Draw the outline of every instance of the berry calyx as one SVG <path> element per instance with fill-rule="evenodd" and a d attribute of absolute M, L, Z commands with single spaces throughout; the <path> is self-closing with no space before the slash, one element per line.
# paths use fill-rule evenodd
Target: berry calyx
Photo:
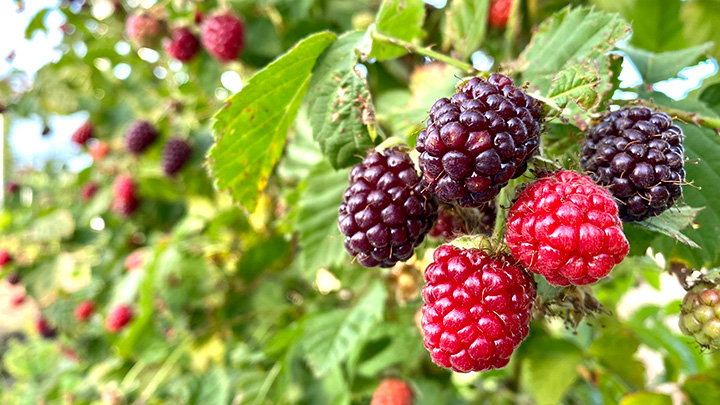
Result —
<path fill-rule="evenodd" d="M 92 124 L 88 121 L 75 131 L 72 136 L 72 141 L 78 145 L 85 146 L 88 140 L 93 137 L 94 132 L 94 128 Z"/>
<path fill-rule="evenodd" d="M 389 379 L 384 379 L 380 384 L 373 394 L 373 395 L 370 405 L 412 405 L 414 396 L 411 388 L 405 381 L 398 379 L 391 378 Z"/>
<path fill-rule="evenodd" d="M 490 5 L 489 13 L 488 18 L 489 24 L 493 27 L 500 28 L 504 28 L 507 24 L 512 8 L 513 0 L 493 0 Z"/>
<path fill-rule="evenodd" d="M 155 141 L 158 136 L 158 132 L 151 124 L 146 121 L 137 121 L 130 126 L 127 131 L 125 137 L 125 143 L 129 152 L 135 155 L 139 155 L 149 146 Z"/>
<path fill-rule="evenodd" d="M 163 44 L 166 51 L 170 56 L 182 62 L 190 61 L 197 53 L 200 47 L 200 43 L 196 35 L 191 32 L 188 28 L 183 27 L 174 30 L 170 39 L 165 40 Z"/>
<path fill-rule="evenodd" d="M 519 193 L 508 214 L 505 240 L 513 256 L 529 270 L 545 277 L 549 283 L 562 286 L 591 284 L 608 275 L 614 266 L 622 261 L 629 251 L 629 245 L 624 233 L 616 204 L 607 190 L 595 184 L 590 178 L 571 171 L 562 171 L 538 179 Z"/>
<path fill-rule="evenodd" d="M 180 138 L 171 138 L 166 144 L 162 156 L 162 164 L 164 173 L 168 176 L 171 177 L 175 176 L 182 168 L 190 157 L 192 150 L 188 142 Z"/>
<path fill-rule="evenodd" d="M 441 366 L 460 372 L 481 371 L 502 368 L 507 364 L 513 352 L 528 335 L 533 302 L 536 296 L 535 280 L 510 257 L 503 255 L 492 257 L 485 251 L 474 248 L 460 248 L 450 245 L 442 245 L 433 253 L 434 262 L 427 267 L 424 274 L 426 282 L 422 295 L 424 300 L 422 324 L 425 346 L 429 351 L 434 362 Z"/>
<path fill-rule="evenodd" d="M 382 152 L 371 150 L 362 162 L 352 169 L 349 180 L 350 186 L 345 192 L 339 210 L 338 222 L 340 230 L 345 237 L 344 244 L 349 254 L 357 259 L 359 263 L 366 267 L 392 267 L 396 262 L 408 260 L 431 228 L 437 216 L 437 203 L 434 197 L 425 192 L 420 182 L 420 178 L 409 155 L 399 148 L 390 148 Z"/>
<path fill-rule="evenodd" d="M 242 21 L 232 14 L 227 13 L 213 16 L 204 20 L 202 27 L 202 32 L 201 36 L 203 44 L 210 54 L 218 60 L 222 62 L 228 62 L 237 58 L 244 47 L 244 29 Z"/>
<path fill-rule="evenodd" d="M 113 333 L 117 332 L 124 328 L 134 317 L 132 309 L 126 305 L 121 304 L 111 309 L 111 310 L 106 319 L 105 325 L 107 330 Z"/>
<path fill-rule="evenodd" d="M 419 163 L 428 190 L 436 195 L 441 202 L 456 203 L 462 206 L 478 206 L 493 199 L 509 180 L 523 174 L 527 167 L 527 161 L 536 151 L 539 141 L 541 117 L 541 106 L 536 100 L 514 85 L 512 79 L 500 74 L 492 74 L 487 80 L 483 78 L 471 78 L 451 99 L 443 98 L 437 101 L 431 109 L 426 128 L 417 137 L 416 150 L 421 153 Z"/>
<path fill-rule="evenodd" d="M 85 300 L 78 305 L 75 309 L 74 314 L 75 317 L 78 321 L 83 322 L 87 321 L 94 311 L 95 306 L 93 302 L 89 300 Z"/>
<path fill-rule="evenodd" d="M 693 338 L 701 347 L 716 350 L 720 347 L 720 286 L 707 283 L 701 283 L 694 286 L 691 290 L 687 292 L 683 300 L 681 310 L 679 321 L 679 327 L 684 334 Z"/>
<path fill-rule="evenodd" d="M 625 221 L 640 221 L 659 214 L 672 207 L 682 194 L 682 184 L 685 182 L 683 132 L 666 113 L 653 111 L 646 107 L 634 107 L 619 110 L 609 114 L 598 124 L 588 131 L 582 149 L 581 165 L 599 185 L 606 186 L 617 200 L 621 219 Z"/>

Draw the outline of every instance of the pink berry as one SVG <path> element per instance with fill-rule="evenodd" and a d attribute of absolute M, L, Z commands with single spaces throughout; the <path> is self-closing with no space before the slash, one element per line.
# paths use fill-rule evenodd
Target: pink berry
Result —
<path fill-rule="evenodd" d="M 221 14 L 209 18 L 204 21 L 202 27 L 202 42 L 209 53 L 221 62 L 227 62 L 236 59 L 244 47 L 244 30 L 243 23 L 235 16 L 231 14 Z"/>
<path fill-rule="evenodd" d="M 76 319 L 82 322 L 87 321 L 90 316 L 94 311 L 95 307 L 93 302 L 89 300 L 85 300 L 78 305 L 75 310 L 74 314 Z"/>
<path fill-rule="evenodd" d="M 106 319 L 105 325 L 107 330 L 113 333 L 115 333 L 119 331 L 127 325 L 133 318 L 133 313 L 131 308 L 126 305 L 121 304 L 113 308 L 108 315 Z"/>
<path fill-rule="evenodd" d="M 182 62 L 186 62 L 190 60 L 195 56 L 199 49 L 200 43 L 197 37 L 188 29 L 183 27 L 175 30 L 172 34 L 172 38 L 164 42 L 164 47 L 167 53 L 174 58 Z"/>

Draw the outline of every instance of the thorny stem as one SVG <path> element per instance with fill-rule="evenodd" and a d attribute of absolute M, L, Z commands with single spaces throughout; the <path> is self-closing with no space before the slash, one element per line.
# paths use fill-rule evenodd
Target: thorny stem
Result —
<path fill-rule="evenodd" d="M 404 48 L 409 52 L 416 54 L 425 56 L 445 63 L 472 74 L 479 72 L 473 66 L 469 64 L 432 50 L 428 48 L 417 46 L 409 42 L 382 34 L 373 29 L 371 32 L 371 36 L 373 40 L 380 41 L 399 46 Z"/>

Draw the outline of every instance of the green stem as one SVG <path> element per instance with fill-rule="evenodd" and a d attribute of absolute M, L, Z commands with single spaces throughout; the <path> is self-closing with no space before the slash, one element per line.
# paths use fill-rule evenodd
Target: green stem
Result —
<path fill-rule="evenodd" d="M 429 57 L 455 67 L 468 73 L 475 74 L 473 73 L 479 72 L 471 65 L 443 54 L 424 47 L 417 46 L 409 42 L 382 34 L 373 29 L 371 31 L 372 40 L 384 42 L 405 48 L 408 52 Z"/>
<path fill-rule="evenodd" d="M 177 361 L 180 359 L 185 350 L 190 344 L 190 338 L 188 338 L 183 342 L 171 353 L 158 371 L 148 384 L 145 389 L 141 394 L 135 404 L 145 403 L 152 395 L 162 382 L 165 380 Z"/>

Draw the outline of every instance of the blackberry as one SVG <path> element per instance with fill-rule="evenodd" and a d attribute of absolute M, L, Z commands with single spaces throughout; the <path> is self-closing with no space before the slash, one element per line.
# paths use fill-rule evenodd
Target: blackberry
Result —
<path fill-rule="evenodd" d="M 672 206 L 682 194 L 682 185 L 685 180 L 683 139 L 684 135 L 682 129 L 674 124 L 672 118 L 663 112 L 656 112 L 646 107 L 635 107 L 618 110 L 609 114 L 599 123 L 588 131 L 582 149 L 581 165 L 594 181 L 601 185 L 606 186 L 618 201 L 620 217 L 623 221 L 640 221 L 663 212 Z"/>
<path fill-rule="evenodd" d="M 137 121 L 130 126 L 126 133 L 125 140 L 127 149 L 133 154 L 137 155 L 141 153 L 150 145 L 155 141 L 158 135 L 158 132 L 151 124 L 146 121 Z"/>
<path fill-rule="evenodd" d="M 478 206 L 493 199 L 509 180 L 520 176 L 526 169 L 528 160 L 538 147 L 541 121 L 541 104 L 514 85 L 512 79 L 500 74 L 492 74 L 488 79 L 472 78 L 451 99 L 441 98 L 431 108 L 427 126 L 418 136 L 416 148 L 421 154 L 419 160 L 424 182 L 432 193 L 436 194 L 440 201 L 450 203 L 455 202 L 462 206 Z"/>
<path fill-rule="evenodd" d="M 166 175 L 172 177 L 184 166 L 191 154 L 192 149 L 186 141 L 180 138 L 172 138 L 167 142 L 163 151 L 162 160 L 163 170 Z"/>
<path fill-rule="evenodd" d="M 17 285 L 20 283 L 21 279 L 20 275 L 16 272 L 13 272 L 6 277 L 7 282 L 11 285 Z"/>
<path fill-rule="evenodd" d="M 492 234 L 496 215 L 496 206 L 494 201 L 483 204 L 477 208 L 469 208 L 455 207 L 447 205 L 441 205 L 438 214 L 438 218 L 435 224 L 429 233 L 430 236 L 447 241 L 459 236 L 467 234 L 479 234 L 488 236 Z"/>
<path fill-rule="evenodd" d="M 378 266 L 389 267 L 400 261 L 405 261 L 413 255 L 414 248 L 421 243 L 436 219 L 438 206 L 436 199 L 423 189 L 419 176 L 408 154 L 398 148 L 393 148 L 380 152 L 371 150 L 363 161 L 352 169 L 349 180 L 351 186 L 345 191 L 343 201 L 339 208 L 339 227 L 345 238 L 345 247 L 349 254 L 355 257 L 363 266 L 370 267 Z"/>

